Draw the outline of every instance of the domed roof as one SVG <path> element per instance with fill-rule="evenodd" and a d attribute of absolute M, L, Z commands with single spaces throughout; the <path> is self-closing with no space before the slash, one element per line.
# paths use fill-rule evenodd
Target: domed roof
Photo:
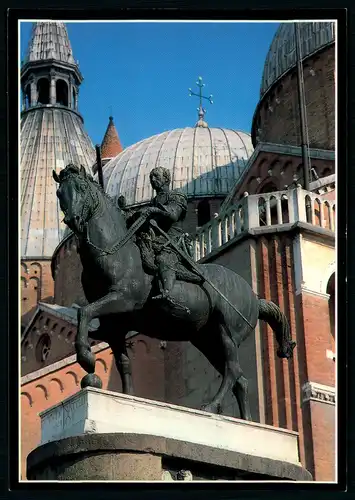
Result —
<path fill-rule="evenodd" d="M 279 77 L 296 65 L 295 35 L 294 30 L 294 23 L 281 23 L 274 37 L 265 61 L 260 92 L 261 98 L 265 93 L 272 86 Z M 335 38 L 335 22 L 300 22 L 301 53 L 301 57 L 304 58 L 334 42 Z"/>
<path fill-rule="evenodd" d="M 91 166 L 95 160 L 95 152 L 91 141 L 84 128 L 82 120 L 77 114 L 68 109 L 57 109 L 52 106 L 47 108 L 36 108 L 30 109 L 22 116 L 20 137 L 21 143 L 21 253 L 22 258 L 30 258 L 51 257 L 56 247 L 61 240 L 66 226 L 62 221 L 63 217 L 56 194 L 57 188 L 52 176 L 52 169 L 58 173 L 69 163 L 73 162 L 86 168 L 87 172 L 91 172 Z"/>
<path fill-rule="evenodd" d="M 104 183 L 106 191 L 111 197 L 116 197 L 120 194 L 124 195 L 129 205 L 144 203 L 151 200 L 153 193 L 149 179 L 150 171 L 155 167 L 162 166 L 167 168 L 171 171 L 172 188 L 182 190 L 189 197 L 218 196 L 227 194 L 243 171 L 253 150 L 250 134 L 229 129 L 201 127 L 192 128 L 188 127 L 165 132 L 143 140 L 129 147 L 107 163 L 103 170 Z"/>

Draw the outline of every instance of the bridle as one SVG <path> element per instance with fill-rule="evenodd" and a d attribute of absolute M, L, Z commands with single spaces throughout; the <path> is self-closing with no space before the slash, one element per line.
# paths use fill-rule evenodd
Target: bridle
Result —
<path fill-rule="evenodd" d="M 100 214 L 102 208 L 97 193 L 95 193 L 89 181 L 85 182 L 87 190 L 80 216 L 81 221 L 85 221 L 83 224 L 83 234 L 86 241 L 84 242 L 96 250 L 102 255 L 111 255 L 115 253 L 126 244 L 146 221 L 146 216 L 140 216 L 132 225 L 125 235 L 116 242 L 109 248 L 103 249 L 97 246 L 90 241 L 87 227 L 90 220 L 95 216 Z M 92 209 L 92 205 L 96 202 L 96 204 Z M 70 179 L 69 175 L 65 180 Z M 73 189 L 77 189 L 75 185 Z M 90 198 L 94 203 L 90 202 Z M 90 215 L 90 209 L 92 212 Z"/>
<path fill-rule="evenodd" d="M 100 206 L 100 204 L 97 196 L 94 192 L 89 181 L 85 181 L 85 189 L 86 193 L 83 201 L 81 213 L 79 214 L 80 220 L 82 223 L 83 229 L 89 221 L 93 216 L 98 214 Z M 74 173 L 66 177 L 63 181 L 68 181 L 72 178 L 75 179 Z M 81 192 L 75 184 L 74 183 L 74 188 L 77 192 Z M 96 205 L 92 208 L 93 203 Z M 90 213 L 91 209 L 92 211 L 91 216 Z"/>

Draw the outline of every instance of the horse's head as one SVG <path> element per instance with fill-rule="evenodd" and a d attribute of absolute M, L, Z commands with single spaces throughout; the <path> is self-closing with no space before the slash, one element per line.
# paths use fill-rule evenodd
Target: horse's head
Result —
<path fill-rule="evenodd" d="M 90 181 L 92 181 L 92 177 L 86 173 L 85 169 L 82 165 L 80 169 L 77 166 L 70 164 L 60 171 L 59 176 L 53 169 L 53 178 L 59 185 L 57 193 L 61 209 L 65 215 L 64 220 L 65 224 L 72 230 L 80 233 L 91 214 L 92 210 L 92 191 L 90 187 Z"/>

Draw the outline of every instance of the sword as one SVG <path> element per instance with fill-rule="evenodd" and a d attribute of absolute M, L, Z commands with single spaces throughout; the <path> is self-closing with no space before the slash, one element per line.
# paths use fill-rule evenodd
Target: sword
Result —
<path fill-rule="evenodd" d="M 170 238 L 165 231 L 160 228 L 155 220 L 151 218 L 150 224 L 156 229 L 168 240 L 170 244 L 179 254 L 192 268 L 196 274 L 200 277 L 214 289 L 224 300 L 228 304 L 248 325 L 251 329 L 255 329 L 246 318 L 212 282 L 202 274 L 197 265 L 192 259 L 176 245 Z"/>

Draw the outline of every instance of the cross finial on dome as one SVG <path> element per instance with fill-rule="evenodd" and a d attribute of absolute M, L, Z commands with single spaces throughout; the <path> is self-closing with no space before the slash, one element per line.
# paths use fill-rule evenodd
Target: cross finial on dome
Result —
<path fill-rule="evenodd" d="M 208 125 L 204 120 L 204 119 L 206 112 L 202 105 L 202 99 L 207 99 L 212 105 L 213 103 L 213 99 L 212 101 L 213 94 L 208 97 L 202 95 L 202 89 L 205 85 L 202 80 L 202 76 L 198 76 L 198 80 L 196 83 L 199 88 L 199 93 L 197 94 L 193 92 L 191 88 L 189 88 L 189 96 L 193 95 L 199 97 L 200 103 L 199 102 L 199 107 L 197 108 L 198 114 L 198 121 L 195 126 L 198 127 L 208 127 Z"/>

